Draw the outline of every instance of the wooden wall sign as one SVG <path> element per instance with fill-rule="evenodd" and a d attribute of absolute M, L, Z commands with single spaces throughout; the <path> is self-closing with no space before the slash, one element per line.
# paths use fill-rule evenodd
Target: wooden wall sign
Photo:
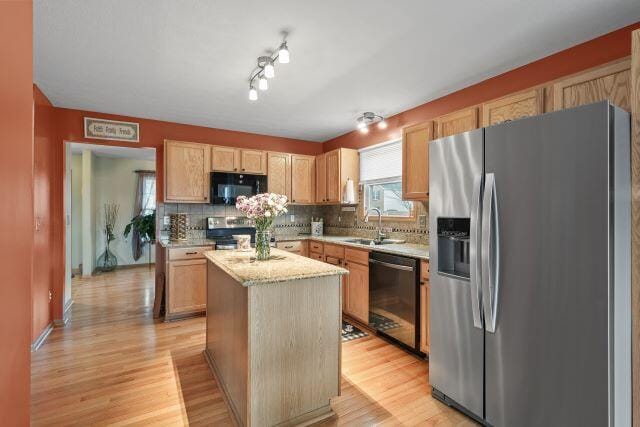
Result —
<path fill-rule="evenodd" d="M 132 142 L 139 142 L 139 123 L 127 122 L 85 117 L 84 120 L 84 138 L 121 141 Z"/>

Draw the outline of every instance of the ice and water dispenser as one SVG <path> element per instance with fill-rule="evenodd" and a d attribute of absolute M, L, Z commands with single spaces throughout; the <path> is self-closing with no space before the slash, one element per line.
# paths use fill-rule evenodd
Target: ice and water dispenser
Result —
<path fill-rule="evenodd" d="M 438 256 L 438 273 L 443 275 L 465 280 L 469 280 L 470 274 L 470 218 L 437 218 Z"/>

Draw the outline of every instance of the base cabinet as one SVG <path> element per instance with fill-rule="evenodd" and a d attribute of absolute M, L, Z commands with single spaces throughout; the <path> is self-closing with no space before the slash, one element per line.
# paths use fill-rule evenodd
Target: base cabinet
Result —
<path fill-rule="evenodd" d="M 308 241 L 286 241 L 284 242 L 278 242 L 276 245 L 277 248 L 299 255 L 307 257 L 308 255 Z"/>
<path fill-rule="evenodd" d="M 202 314 L 206 311 L 207 261 L 202 252 L 213 249 L 209 247 L 198 247 L 196 248 L 177 248 L 168 250 L 168 259 L 166 263 L 165 303 L 165 321 Z"/>

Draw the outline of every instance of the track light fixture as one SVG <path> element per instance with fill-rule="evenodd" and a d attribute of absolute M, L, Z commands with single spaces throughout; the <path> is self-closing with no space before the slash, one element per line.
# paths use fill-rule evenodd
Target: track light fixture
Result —
<path fill-rule="evenodd" d="M 275 62 L 277 59 L 279 63 L 286 64 L 290 62 L 290 57 L 287 42 L 283 41 L 276 52 L 270 56 L 260 56 L 257 60 L 257 65 L 251 73 L 249 80 L 249 98 L 252 102 L 258 99 L 258 95 L 253 81 L 258 80 L 258 89 L 265 92 L 268 88 L 268 84 L 267 79 L 271 79 L 275 77 Z"/>
<path fill-rule="evenodd" d="M 387 126 L 387 124 L 383 117 L 372 112 L 366 112 L 359 116 L 356 120 L 356 126 L 358 130 L 362 133 L 368 133 L 369 129 L 369 125 L 376 123 L 379 129 L 385 129 Z"/>

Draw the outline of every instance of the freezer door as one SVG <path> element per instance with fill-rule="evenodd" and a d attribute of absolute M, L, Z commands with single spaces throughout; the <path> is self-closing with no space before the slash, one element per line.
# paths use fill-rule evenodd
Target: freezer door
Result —
<path fill-rule="evenodd" d="M 485 129 L 485 170 L 487 178 L 483 206 L 483 282 L 484 314 L 487 326 L 485 359 L 486 367 L 486 421 L 493 426 L 608 426 L 608 398 L 609 184 L 609 105 L 605 102 L 512 122 Z"/>
<path fill-rule="evenodd" d="M 471 212 L 477 207 L 473 200 L 479 200 L 479 188 L 482 171 L 483 129 L 429 142 L 429 176 L 430 266 L 430 284 L 429 329 L 430 343 L 429 366 L 429 382 L 438 391 L 445 396 L 447 401 L 460 406 L 479 417 L 483 416 L 483 332 L 479 309 L 478 291 L 472 291 L 475 278 L 473 252 L 469 251 L 471 271 L 464 267 L 465 245 L 462 240 L 444 239 L 441 246 L 438 241 L 438 219 L 449 218 L 453 228 L 471 222 L 471 229 L 477 220 L 477 213 Z M 441 252 L 442 248 L 455 249 L 457 260 L 444 267 L 445 256 L 452 256 Z M 467 275 L 471 277 L 456 277 L 456 268 L 461 276 Z"/>

